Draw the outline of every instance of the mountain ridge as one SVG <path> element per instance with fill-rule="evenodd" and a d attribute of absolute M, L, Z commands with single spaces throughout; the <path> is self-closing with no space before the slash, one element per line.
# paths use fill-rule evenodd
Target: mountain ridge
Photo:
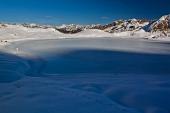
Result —
<path fill-rule="evenodd" d="M 170 13 L 169 15 L 165 15 L 160 18 L 161 19 L 155 20 L 135 19 L 121 20 L 114 21 L 111 23 L 103 25 L 100 24 L 84 25 L 69 24 L 69 25 L 64 24 L 60 26 L 46 25 L 40 25 L 32 23 L 33 24 L 0 24 L 0 29 L 7 27 L 10 25 L 19 26 L 21 26 L 25 28 L 31 28 L 48 29 L 54 29 L 54 31 L 59 31 L 60 33 L 69 34 L 76 34 L 83 31 L 90 29 L 95 29 L 103 31 L 111 34 L 115 33 L 116 34 L 127 32 L 131 34 L 128 35 L 132 36 L 135 34 L 140 33 L 147 34 L 149 33 L 151 38 L 164 37 L 170 37 Z"/>

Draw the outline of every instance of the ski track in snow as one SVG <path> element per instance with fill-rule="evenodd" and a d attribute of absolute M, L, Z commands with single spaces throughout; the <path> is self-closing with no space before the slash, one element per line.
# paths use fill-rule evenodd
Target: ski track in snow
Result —
<path fill-rule="evenodd" d="M 147 41 L 141 40 L 99 38 L 100 39 L 70 39 L 52 40 L 22 41 L 14 42 L 1 50 L 0 57 L 0 102 L 0 113 L 76 113 L 169 113 L 170 111 L 169 107 L 170 103 L 170 75 L 170 47 L 169 43 Z M 16 52 L 16 48 L 19 48 L 19 53 Z"/>

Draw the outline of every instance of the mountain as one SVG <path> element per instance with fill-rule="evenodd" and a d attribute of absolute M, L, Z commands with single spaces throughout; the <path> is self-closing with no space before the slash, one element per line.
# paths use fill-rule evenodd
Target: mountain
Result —
<path fill-rule="evenodd" d="M 103 25 L 99 24 L 85 25 L 78 25 L 74 24 L 66 25 L 64 24 L 60 26 L 48 25 L 29 24 L 23 24 L 19 25 L 17 24 L 13 24 L 14 27 L 13 28 L 17 27 L 18 26 L 22 26 L 24 30 L 25 28 L 30 30 L 31 29 L 33 30 L 38 29 L 45 30 L 49 31 L 46 29 L 53 29 L 52 32 L 59 32 L 64 34 L 66 35 L 64 36 L 69 36 L 65 34 L 76 34 L 79 35 L 76 33 L 82 32 L 85 36 L 85 32 L 87 32 L 87 31 L 92 34 L 91 35 L 87 34 L 89 36 L 94 35 L 94 33 L 96 37 L 98 32 L 101 36 L 101 33 L 106 33 L 108 34 L 108 37 L 113 36 L 124 36 L 122 37 L 130 36 L 143 37 L 148 38 L 146 37 L 153 38 L 166 37 L 170 37 L 170 14 L 168 15 L 162 16 L 160 19 L 156 20 L 135 19 L 121 20 L 114 21 L 108 24 Z M 12 24 L 0 24 L 0 29 L 2 29 L 12 25 Z M 106 34 L 104 35 L 107 36 Z M 84 32 L 82 31 L 86 31 Z"/>
<path fill-rule="evenodd" d="M 150 34 L 149 38 L 150 37 L 152 38 L 165 37 L 170 36 L 170 14 L 168 15 L 162 16 L 161 18 L 157 20 L 153 20 L 137 19 L 121 20 L 113 21 L 112 23 L 104 25 L 97 24 L 87 25 L 84 26 L 71 24 L 72 25 L 57 26 L 56 29 L 57 30 L 63 33 L 67 33 L 72 34 L 77 33 L 83 31 L 87 29 L 96 29 L 101 30 L 105 32 L 112 33 L 119 33 L 128 32 L 132 37 L 134 34 L 141 33 L 139 34 L 144 33 L 147 35 Z M 140 31 L 141 31 L 143 32 L 140 33 Z M 123 33 L 126 34 L 128 33 Z"/>
<path fill-rule="evenodd" d="M 150 25 L 150 30 L 151 32 L 164 31 L 168 31 L 170 28 L 170 14 L 168 15 L 162 16 L 160 19 L 154 22 Z"/>
<path fill-rule="evenodd" d="M 147 31 L 151 33 L 151 34 L 155 34 L 151 37 L 153 38 L 166 37 L 170 37 L 170 14 L 168 15 L 162 16 L 161 18 L 155 21 L 153 21 L 149 24 L 148 29 Z"/>
<path fill-rule="evenodd" d="M 119 20 L 114 22 L 115 24 L 115 25 L 110 27 L 104 30 L 107 32 L 111 33 L 115 33 L 129 31 L 136 31 L 140 30 L 145 26 L 149 24 L 150 23 L 146 20 L 132 19 L 128 19 L 130 20 Z"/>
<path fill-rule="evenodd" d="M 150 24 L 149 23 L 147 20 L 131 19 L 127 20 L 121 20 L 115 21 L 109 24 L 103 25 L 98 24 L 94 25 L 96 24 L 81 26 L 82 25 L 77 25 L 73 24 L 69 25 L 56 26 L 56 30 L 57 30 L 64 33 L 71 33 L 71 34 L 80 32 L 86 29 L 95 29 L 102 30 L 106 32 L 112 33 L 123 32 L 128 31 L 139 30 L 146 25 Z"/>

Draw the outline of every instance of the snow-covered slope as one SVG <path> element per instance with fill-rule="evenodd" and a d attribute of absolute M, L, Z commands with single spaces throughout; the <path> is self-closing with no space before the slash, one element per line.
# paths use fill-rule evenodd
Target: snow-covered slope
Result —
<path fill-rule="evenodd" d="M 104 30 L 92 29 L 85 29 L 87 30 L 83 30 L 83 31 L 76 34 L 70 35 L 70 37 L 75 37 L 75 38 L 80 37 L 84 38 L 82 37 L 88 37 L 89 39 L 89 37 L 93 38 L 98 37 L 111 37 L 114 35 L 109 33 L 102 31 Z"/>
<path fill-rule="evenodd" d="M 40 39 L 35 41 L 31 40 L 20 41 L 14 42 L 0 50 L 0 113 L 169 113 L 170 111 L 169 104 L 170 106 L 170 75 L 170 46 L 166 43 L 156 42 L 145 40 L 119 39 L 107 38 L 89 39 L 83 38 L 81 39 L 73 39 L 69 40 L 65 39 L 57 40 L 42 40 Z M 92 31 L 99 33 L 104 31 Z M 85 33 L 89 33 L 88 29 Z"/>
<path fill-rule="evenodd" d="M 19 40 L 23 40 L 34 39 L 34 40 L 38 39 L 42 39 L 55 38 L 55 39 L 59 37 L 62 37 L 63 35 L 64 34 L 60 32 L 55 30 L 54 28 L 46 28 L 48 29 L 40 28 L 33 28 L 25 27 L 21 25 L 6 25 L 6 27 L 0 28 L 0 40 L 2 41 L 7 40 L 8 42 L 10 41 Z"/>

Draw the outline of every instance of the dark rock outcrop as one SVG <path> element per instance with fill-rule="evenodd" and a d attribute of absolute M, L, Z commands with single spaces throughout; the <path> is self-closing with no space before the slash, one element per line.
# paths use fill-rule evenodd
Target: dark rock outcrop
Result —
<path fill-rule="evenodd" d="M 72 25 L 65 25 L 57 27 L 55 29 L 63 33 L 68 34 L 72 34 L 80 32 L 85 29 L 83 27 L 83 26 L 71 24 Z"/>

